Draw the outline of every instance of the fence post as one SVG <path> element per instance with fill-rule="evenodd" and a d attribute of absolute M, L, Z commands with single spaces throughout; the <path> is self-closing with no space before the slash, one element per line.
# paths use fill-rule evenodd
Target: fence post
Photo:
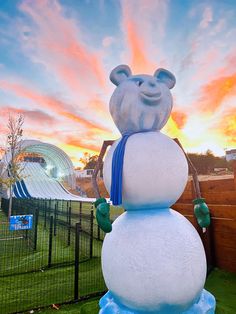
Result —
<path fill-rule="evenodd" d="M 54 207 L 54 236 L 56 236 L 56 230 L 57 216 L 57 204 L 58 206 L 57 202 L 57 200 Z"/>
<path fill-rule="evenodd" d="M 50 220 L 49 235 L 49 243 L 48 258 L 48 268 L 52 267 L 51 266 L 52 258 L 52 249 L 53 233 L 53 227 L 54 221 L 53 216 L 50 216 Z"/>
<path fill-rule="evenodd" d="M 44 229 L 46 229 L 47 215 L 47 203 L 45 202 L 47 202 L 45 199 L 44 206 Z"/>
<path fill-rule="evenodd" d="M 79 297 L 79 261 L 80 243 L 80 232 L 81 230 L 80 223 L 76 223 L 75 228 L 75 255 L 74 272 L 74 301 L 78 301 Z"/>
<path fill-rule="evenodd" d="M 79 214 L 79 221 L 81 225 L 82 215 L 82 203 L 80 200 Z"/>
<path fill-rule="evenodd" d="M 91 210 L 90 217 L 90 258 L 92 258 L 93 254 L 93 220 L 94 222 L 93 210 Z"/>
<path fill-rule="evenodd" d="M 97 239 L 100 240 L 101 238 L 101 234 L 100 230 L 101 230 L 98 224 L 97 225 Z M 94 204 L 93 207 L 94 209 Z"/>
<path fill-rule="evenodd" d="M 11 215 L 18 215 L 19 213 L 17 209 L 18 209 L 17 206 L 17 205 L 14 198 L 12 197 L 11 203 L 12 201 L 11 211 Z"/>
<path fill-rule="evenodd" d="M 67 223 L 69 223 L 69 201 L 66 201 L 66 211 L 67 219 Z"/>
<path fill-rule="evenodd" d="M 51 200 L 50 198 L 48 203 L 47 210 L 47 219 L 50 220 L 51 212 Z"/>
<path fill-rule="evenodd" d="M 97 227 L 97 239 L 100 240 L 100 228 L 98 224 Z"/>
<path fill-rule="evenodd" d="M 36 208 L 35 211 L 35 225 L 34 232 L 35 230 L 34 239 L 34 250 L 38 249 L 37 248 L 37 240 L 38 226 L 39 210 L 39 208 Z"/>
<path fill-rule="evenodd" d="M 70 246 L 71 240 L 71 206 L 69 206 L 68 213 L 68 234 L 67 245 Z"/>

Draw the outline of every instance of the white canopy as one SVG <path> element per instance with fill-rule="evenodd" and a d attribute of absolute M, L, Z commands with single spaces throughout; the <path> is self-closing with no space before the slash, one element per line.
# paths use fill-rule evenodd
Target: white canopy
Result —
<path fill-rule="evenodd" d="M 46 143 L 36 140 L 23 140 L 20 145 L 21 151 L 24 150 L 24 152 L 36 153 L 40 155 L 44 158 L 48 168 L 54 168 L 60 177 L 61 181 L 67 182 L 69 186 L 73 189 L 75 189 L 76 184 L 75 180 L 75 176 L 74 169 L 72 162 L 67 154 L 62 150 L 54 145 Z M 6 153 L 1 161 L 2 167 L 2 174 L 6 170 L 9 163 L 10 157 L 10 153 Z"/>

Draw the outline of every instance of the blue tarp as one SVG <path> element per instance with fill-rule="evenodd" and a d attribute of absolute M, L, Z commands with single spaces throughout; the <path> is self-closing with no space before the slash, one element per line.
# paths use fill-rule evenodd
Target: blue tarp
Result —
<path fill-rule="evenodd" d="M 23 180 L 22 181 L 18 181 L 14 184 L 13 189 L 14 194 L 16 198 L 21 198 L 25 199 L 27 198 L 31 198 L 31 196 L 28 191 L 26 186 Z"/>

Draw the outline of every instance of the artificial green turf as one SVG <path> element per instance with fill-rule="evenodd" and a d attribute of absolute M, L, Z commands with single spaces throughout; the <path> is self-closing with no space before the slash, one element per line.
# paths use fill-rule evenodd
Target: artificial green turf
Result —
<path fill-rule="evenodd" d="M 63 305 L 59 306 L 59 310 L 57 311 L 54 310 L 52 306 L 49 307 L 44 309 L 40 309 L 37 311 L 35 311 L 35 313 L 52 314 L 52 313 L 65 314 L 69 314 L 67 313 L 74 314 L 91 314 L 95 313 L 97 314 L 99 310 L 99 304 L 98 306 L 99 298 L 95 298 L 88 301 L 78 302 L 80 303 L 75 304 Z"/>
<path fill-rule="evenodd" d="M 216 269 L 208 276 L 206 283 L 205 288 L 209 291 L 215 296 L 217 303 L 216 314 L 236 314 L 236 274 L 229 273 L 218 269 Z M 72 313 L 83 314 L 97 314 L 99 310 L 98 303 L 99 299 L 91 300 L 83 303 L 66 305 L 60 307 L 60 308 L 57 312 L 60 314 Z M 40 311 L 40 313 L 47 314 L 55 313 L 55 310 L 48 308 Z"/>
<path fill-rule="evenodd" d="M 217 269 L 215 269 L 209 276 L 206 283 L 206 289 L 212 293 L 215 296 L 217 305 L 217 309 L 216 313 L 219 314 L 235 314 L 236 312 L 236 274 L 231 273 Z"/>

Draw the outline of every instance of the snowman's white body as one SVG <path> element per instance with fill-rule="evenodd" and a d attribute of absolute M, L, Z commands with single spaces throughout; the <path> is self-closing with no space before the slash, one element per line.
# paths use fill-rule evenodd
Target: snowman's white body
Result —
<path fill-rule="evenodd" d="M 160 132 L 157 131 L 153 132 L 147 132 L 134 134 L 128 139 L 125 150 L 123 170 L 123 189 L 122 193 L 123 205 L 126 210 L 144 207 L 144 210 L 152 208 L 167 208 L 174 204 L 181 195 L 187 182 L 188 176 L 188 165 L 182 149 L 170 138 Z M 104 182 L 108 191 L 110 191 L 111 183 L 111 170 L 113 153 L 119 141 L 118 139 L 112 146 L 109 151 L 104 163 Z"/>
<path fill-rule="evenodd" d="M 112 226 L 112 232 L 105 236 L 102 251 L 102 268 L 105 281 L 109 291 L 100 301 L 100 314 L 137 314 L 156 313 L 167 314 L 214 313 L 214 300 L 210 306 L 205 301 L 209 296 L 203 291 L 206 275 L 206 261 L 204 249 L 200 238 L 195 229 L 186 218 L 170 208 L 181 195 L 187 182 L 188 174 L 188 165 L 182 149 L 171 139 L 159 131 L 166 122 L 170 114 L 172 106 L 172 101 L 169 89 L 175 85 L 175 79 L 171 73 L 163 69 L 157 70 L 153 77 L 145 75 L 132 76 L 129 67 L 121 65 L 113 70 L 110 77 L 113 83 L 118 86 L 112 96 L 110 103 L 110 111 L 115 122 L 122 134 L 132 133 L 127 142 L 125 148 L 123 168 L 122 204 L 126 212 L 116 219 Z M 112 176 L 112 158 L 119 141 L 115 141 L 104 160 L 104 182 L 108 191 L 110 191 Z"/>
<path fill-rule="evenodd" d="M 182 151 L 174 141 L 159 132 L 137 133 L 130 137 L 126 146 L 123 171 L 123 195 L 124 207 L 127 211 L 114 222 L 112 232 L 105 237 L 102 253 L 102 265 L 105 281 L 110 291 L 121 300 L 124 305 L 132 309 L 151 311 L 164 308 L 171 305 L 180 310 L 185 310 L 199 297 L 204 285 L 206 273 L 206 266 L 205 255 L 201 240 L 193 226 L 183 216 L 169 208 L 180 196 L 186 184 L 188 172 L 187 162 Z M 108 153 L 104 163 L 104 180 L 106 187 L 110 191 L 111 177 L 111 168 L 112 156 L 117 143 L 115 143 Z"/>

